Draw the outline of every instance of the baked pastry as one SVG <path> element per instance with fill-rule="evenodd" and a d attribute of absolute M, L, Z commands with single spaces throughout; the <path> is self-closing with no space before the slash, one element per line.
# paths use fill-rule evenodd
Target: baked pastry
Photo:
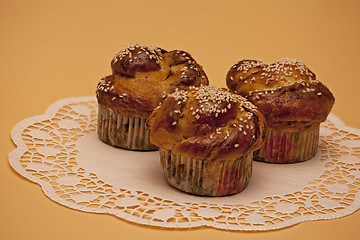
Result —
<path fill-rule="evenodd" d="M 166 50 L 156 47 L 149 47 L 136 44 L 132 44 L 122 50 L 112 59 L 111 66 L 113 74 L 102 78 L 98 84 L 96 94 L 99 105 L 98 118 L 98 134 L 101 140 L 110 145 L 123 148 L 135 150 L 153 150 L 158 149 L 149 141 L 149 132 L 145 128 L 145 123 L 146 119 L 154 109 L 166 98 L 167 94 L 174 92 L 177 89 L 186 89 L 190 86 L 208 85 L 208 78 L 200 65 L 192 58 L 190 54 L 184 51 L 178 50 L 167 52 Z"/>
<path fill-rule="evenodd" d="M 330 90 L 319 81 L 314 73 L 300 60 L 285 58 L 269 64 L 256 60 L 242 60 L 232 66 L 227 74 L 226 81 L 228 88 L 236 93 L 245 97 L 255 105 L 256 105 L 265 117 L 268 124 L 268 132 L 264 145 L 259 151 L 255 152 L 254 159 L 260 161 L 275 163 L 292 163 L 305 161 L 311 158 L 316 154 L 319 138 L 319 127 L 321 122 L 325 121 L 332 108 L 335 101 L 334 97 Z"/>
<path fill-rule="evenodd" d="M 152 143 L 160 148 L 160 158 L 165 178 L 170 185 L 189 193 L 208 196 L 223 196 L 237 193 L 243 190 L 247 185 L 252 172 L 252 165 L 253 151 L 261 148 L 265 134 L 265 119 L 255 106 L 242 97 L 232 93 L 225 89 L 218 88 L 214 86 L 202 86 L 200 87 L 191 87 L 188 91 L 180 90 L 170 94 L 162 104 L 151 114 L 146 123 L 150 131 L 150 138 Z"/>

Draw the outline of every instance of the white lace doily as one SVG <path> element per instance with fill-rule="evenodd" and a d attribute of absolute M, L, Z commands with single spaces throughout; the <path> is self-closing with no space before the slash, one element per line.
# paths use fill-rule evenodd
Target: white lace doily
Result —
<path fill-rule="evenodd" d="M 181 192 L 167 185 L 162 175 L 158 152 L 135 152 L 111 147 L 98 140 L 96 132 L 97 103 L 94 97 L 78 97 L 61 100 L 50 106 L 44 115 L 31 117 L 22 121 L 15 126 L 11 134 L 17 148 L 9 154 L 9 162 L 16 171 L 28 179 L 39 184 L 46 195 L 51 199 L 65 206 L 87 212 L 112 214 L 122 219 L 141 224 L 171 228 L 188 228 L 204 226 L 233 230 L 268 230 L 286 227 L 303 221 L 338 218 L 352 213 L 360 207 L 360 130 L 347 127 L 336 116 L 331 114 L 326 122 L 322 124 L 320 135 L 320 144 L 318 154 L 312 159 L 303 163 L 282 165 L 254 162 L 253 175 L 247 188 L 241 193 L 226 197 L 198 197 Z"/>

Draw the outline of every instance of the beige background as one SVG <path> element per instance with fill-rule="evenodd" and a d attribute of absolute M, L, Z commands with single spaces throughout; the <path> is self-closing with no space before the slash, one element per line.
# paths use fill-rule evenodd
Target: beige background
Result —
<path fill-rule="evenodd" d="M 39 186 L 26 180 L 12 170 L 7 161 L 7 153 L 15 148 L 10 137 L 10 131 L 16 123 L 28 117 L 44 113 L 45 109 L 57 100 L 66 97 L 94 95 L 96 84 L 102 76 L 110 74 L 110 61 L 117 51 L 131 42 L 160 46 L 165 49 L 182 49 L 190 52 L 203 67 L 214 85 L 225 86 L 225 75 L 233 63 L 244 58 L 252 58 L 270 61 L 284 57 L 293 57 L 303 60 L 332 91 L 337 99 L 333 112 L 349 126 L 360 128 L 359 80 L 360 30 L 360 1 L 352 1 L 253 1 L 100 1 L 6 1 L 0 0 L 0 78 L 1 86 L 0 163 L 0 239 L 126 239 L 131 236 L 135 239 L 196 239 L 201 236 L 210 239 L 304 239 L 310 237 L 332 239 L 357 239 L 360 234 L 360 211 L 340 219 L 302 223 L 285 229 L 265 232 L 232 232 L 206 228 L 186 230 L 171 230 L 140 226 L 106 215 L 84 213 L 58 205 L 44 196 Z"/>

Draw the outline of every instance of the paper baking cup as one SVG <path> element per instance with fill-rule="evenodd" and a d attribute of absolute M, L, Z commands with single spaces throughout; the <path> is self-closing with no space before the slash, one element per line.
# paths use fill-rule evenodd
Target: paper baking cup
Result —
<path fill-rule="evenodd" d="M 155 150 L 159 149 L 150 142 L 150 134 L 149 130 L 145 129 L 146 118 L 140 118 L 124 116 L 120 114 L 111 111 L 99 105 L 98 116 L 98 135 L 101 140 L 106 143 L 112 146 L 133 150 Z"/>
<path fill-rule="evenodd" d="M 268 130 L 266 139 L 264 144 L 262 148 L 254 152 L 254 160 L 259 161 L 271 163 L 293 163 L 302 162 L 310 159 L 316 154 L 318 146 L 319 140 L 319 126 L 309 130 L 297 132 L 284 132 L 278 131 L 271 129 Z"/>
<path fill-rule="evenodd" d="M 192 194 L 206 196 L 222 196 L 234 194 L 240 192 L 247 186 L 252 173 L 252 152 L 248 155 L 235 160 L 227 161 L 223 161 L 219 160 L 211 161 L 196 159 L 174 154 L 168 150 L 160 148 L 160 158 L 165 178 L 170 185 L 181 190 Z"/>

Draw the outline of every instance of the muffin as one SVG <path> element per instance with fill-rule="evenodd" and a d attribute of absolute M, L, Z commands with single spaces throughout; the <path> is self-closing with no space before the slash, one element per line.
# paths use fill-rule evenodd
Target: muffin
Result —
<path fill-rule="evenodd" d="M 195 195 L 212 196 L 223 196 L 241 192 L 247 185 L 252 173 L 252 164 L 253 152 L 261 147 L 265 137 L 265 119 L 255 106 L 244 98 L 228 91 L 214 86 L 202 86 L 200 87 L 190 87 L 187 91 L 179 90 L 169 95 L 163 103 L 151 114 L 146 123 L 150 131 L 150 138 L 152 143 L 160 148 L 160 159 L 165 178 L 170 185 L 181 190 Z"/>
<path fill-rule="evenodd" d="M 156 150 L 157 148 L 149 141 L 149 132 L 145 127 L 145 121 L 152 111 L 166 98 L 167 94 L 174 92 L 177 89 L 186 89 L 191 86 L 208 85 L 208 78 L 200 65 L 193 59 L 189 53 L 179 50 L 169 51 L 156 47 L 150 47 L 137 44 L 132 44 L 127 47 L 116 54 L 111 63 L 112 74 L 101 79 L 97 86 L 96 94 L 99 105 L 98 112 L 98 136 L 104 142 L 112 146 L 135 150 Z"/>
<path fill-rule="evenodd" d="M 242 60 L 232 66 L 227 74 L 226 81 L 228 88 L 232 91 L 245 97 L 255 105 L 256 105 L 265 117 L 268 124 L 266 140 L 263 147 L 254 153 L 254 160 L 272 163 L 291 163 L 302 162 L 312 158 L 316 154 L 319 140 L 319 131 L 320 123 L 325 121 L 332 108 L 335 101 L 334 97 L 330 90 L 319 81 L 314 73 L 300 60 L 285 58 L 269 64 L 256 60 Z"/>

